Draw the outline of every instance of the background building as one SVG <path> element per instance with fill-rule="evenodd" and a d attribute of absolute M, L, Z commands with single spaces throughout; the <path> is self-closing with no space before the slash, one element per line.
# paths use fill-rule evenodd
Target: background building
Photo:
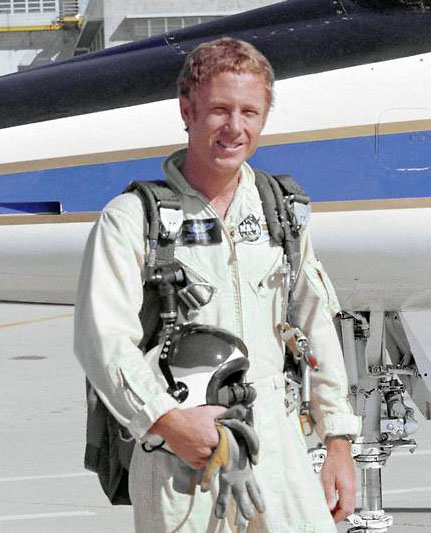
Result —
<path fill-rule="evenodd" d="M 0 0 L 0 75 L 6 74 L 34 66 L 38 66 L 53 61 L 65 59 L 73 56 L 75 45 L 79 35 L 79 0 Z"/>
<path fill-rule="evenodd" d="M 124 0 L 120 2 L 116 0 L 89 0 L 82 21 L 81 33 L 77 45 L 77 54 L 122 44 L 142 39 L 165 32 L 212 20 L 216 18 L 275 3 L 275 0 L 157 0 Z"/>
<path fill-rule="evenodd" d="M 274 3 L 274 0 L 159 0 L 155 2 L 151 0 L 0 0 L 0 75 L 2 75 L 56 61 L 67 59 L 74 56 L 133 41 L 236 13 Z"/>

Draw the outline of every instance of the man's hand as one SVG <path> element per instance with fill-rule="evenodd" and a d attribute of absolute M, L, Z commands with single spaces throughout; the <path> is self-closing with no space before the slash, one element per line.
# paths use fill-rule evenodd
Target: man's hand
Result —
<path fill-rule="evenodd" d="M 351 444 L 344 438 L 330 440 L 327 445 L 327 457 L 322 469 L 321 478 L 328 506 L 335 522 L 340 522 L 354 512 L 356 487 L 355 482 L 355 469 L 350 450 Z"/>
<path fill-rule="evenodd" d="M 162 437 L 173 452 L 184 461 L 194 468 L 199 469 L 204 469 L 207 463 L 218 443 L 219 437 L 215 424 L 215 419 L 227 409 L 222 406 L 211 406 L 209 405 L 185 409 L 173 409 L 158 419 L 153 425 L 150 430 L 151 433 L 156 433 Z"/>

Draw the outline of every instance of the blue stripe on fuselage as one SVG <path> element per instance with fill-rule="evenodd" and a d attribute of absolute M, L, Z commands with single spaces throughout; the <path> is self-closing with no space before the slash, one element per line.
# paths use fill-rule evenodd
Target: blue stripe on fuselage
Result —
<path fill-rule="evenodd" d="M 431 131 L 384 135 L 377 138 L 371 136 L 266 146 L 259 148 L 251 160 L 251 164 L 274 174 L 289 173 L 296 177 L 314 201 L 335 201 L 422 197 L 431 196 Z M 164 176 L 161 169 L 162 157 L 28 172 L 0 176 L 0 198 L 2 202 L 57 201 L 61 202 L 65 211 L 98 211 L 113 197 L 121 192 L 129 181 L 144 179 L 160 179 Z M 404 168 L 417 169 L 408 171 Z"/>

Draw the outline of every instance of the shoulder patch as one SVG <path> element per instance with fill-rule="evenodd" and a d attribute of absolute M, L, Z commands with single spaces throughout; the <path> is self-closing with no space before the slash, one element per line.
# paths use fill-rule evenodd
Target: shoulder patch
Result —
<path fill-rule="evenodd" d="M 255 243 L 270 239 L 269 238 L 269 234 L 267 224 L 263 216 L 259 214 L 254 213 L 250 213 L 238 226 L 237 231 L 241 238 L 242 242 L 251 243 Z"/>

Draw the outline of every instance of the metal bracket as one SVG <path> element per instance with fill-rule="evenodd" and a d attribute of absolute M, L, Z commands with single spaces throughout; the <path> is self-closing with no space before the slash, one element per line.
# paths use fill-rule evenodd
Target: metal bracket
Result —
<path fill-rule="evenodd" d="M 295 226 L 294 231 L 300 232 L 303 231 L 309 222 L 311 213 L 310 206 L 299 202 L 293 201 L 293 210 L 295 222 Z"/>
<path fill-rule="evenodd" d="M 386 532 L 389 527 L 393 525 L 393 517 L 384 514 L 384 511 L 377 512 L 371 513 L 369 517 L 362 517 L 357 514 L 353 514 L 347 517 L 347 521 L 355 527 L 348 530 L 348 533 L 359 533 L 370 532 L 375 531 Z"/>
<path fill-rule="evenodd" d="M 189 310 L 198 310 L 202 307 L 208 304 L 211 300 L 216 290 L 214 286 L 208 283 L 202 282 L 196 282 L 186 285 L 185 287 L 178 291 L 178 296 L 185 304 Z"/>
<path fill-rule="evenodd" d="M 308 454 L 311 456 L 311 460 L 314 472 L 319 475 L 327 456 L 327 451 L 325 447 L 321 446 L 317 446 L 308 450 Z"/>

